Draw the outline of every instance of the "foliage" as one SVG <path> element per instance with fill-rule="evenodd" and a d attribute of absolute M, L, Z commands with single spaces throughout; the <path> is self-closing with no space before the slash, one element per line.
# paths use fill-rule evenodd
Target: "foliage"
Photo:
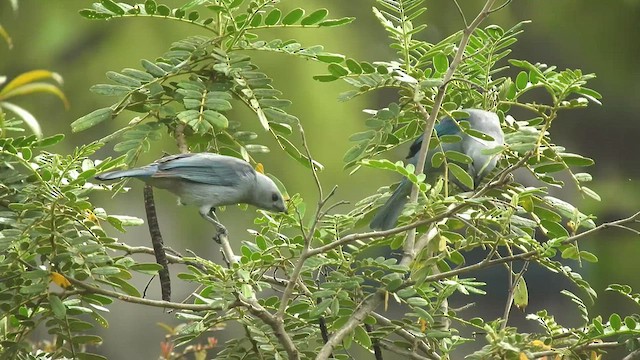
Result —
<path fill-rule="evenodd" d="M 62 82 L 62 77 L 58 74 L 45 70 L 33 70 L 19 75 L 0 89 L 0 136 L 6 136 L 9 131 L 25 131 L 22 127 L 5 121 L 6 117 L 5 110 L 8 110 L 25 123 L 36 136 L 42 137 L 42 131 L 39 123 L 35 117 L 28 111 L 22 107 L 7 100 L 19 96 L 27 95 L 35 93 L 48 93 L 57 96 L 64 104 L 66 109 L 70 106 L 64 94 L 57 85 L 38 80 L 51 79 L 61 86 Z M 5 76 L 0 76 L 0 85 L 3 85 L 7 79 Z"/>
<path fill-rule="evenodd" d="M 572 267 L 599 259 L 579 246 L 579 241 L 602 228 L 636 222 L 638 215 L 597 226 L 596 217 L 551 194 L 549 188 L 566 188 L 558 173 L 566 174 L 583 195 L 599 201 L 599 196 L 585 185 L 592 177 L 582 169 L 594 161 L 553 142 L 551 128 L 564 111 L 599 104 L 600 94 L 585 86 L 595 75 L 508 57 L 527 21 L 505 29 L 496 25 L 480 26 L 487 16 L 500 9 L 490 0 L 471 23 L 460 8 L 465 28 L 434 44 L 421 40 L 424 0 L 378 0 L 372 14 L 386 31 L 397 58 L 364 61 L 325 51 L 321 45 L 304 46 L 295 40 L 263 39 L 263 32 L 282 27 L 309 28 L 333 27 L 351 23 L 352 18 L 331 19 L 326 9 L 281 11 L 276 0 L 194 0 L 174 10 L 152 0 L 133 5 L 104 0 L 79 13 L 86 18 L 100 20 L 149 17 L 185 23 L 207 33 L 177 41 L 158 59 L 141 61 L 140 67 L 106 73 L 111 83 L 94 85 L 92 92 L 117 98 L 113 105 L 89 113 L 70 124 L 74 133 L 110 120 L 137 114 L 118 130 L 67 155 L 46 152 L 46 148 L 63 140 L 63 135 L 10 137 L 3 131 L 0 140 L 0 262 L 1 354 L 26 359 L 67 358 L 100 359 L 87 348 L 103 341 L 91 331 L 95 324 L 108 327 L 104 315 L 114 298 L 133 303 L 175 309 L 183 325 L 169 329 L 160 354 L 165 360 L 216 351 L 217 358 L 350 358 L 351 347 L 430 359 L 459 357 L 459 345 L 478 342 L 470 358 L 538 358 L 558 354 L 568 359 L 594 357 L 607 348 L 622 346 L 635 350 L 640 332 L 637 315 L 590 316 L 587 306 L 598 294 Z M 282 151 L 306 166 L 321 198 L 313 210 L 298 193 L 290 197 L 288 214 L 260 213 L 249 240 L 242 243 L 238 259 L 226 267 L 199 257 L 171 254 L 170 262 L 188 265 L 178 279 L 199 285 L 190 302 L 162 302 L 144 298 L 130 282 L 133 272 L 155 275 L 162 266 L 134 261 L 129 255 L 153 250 L 117 242 L 102 225 L 108 223 L 119 231 L 143 221 L 126 215 L 108 214 L 89 199 L 92 192 L 117 189 L 94 183 L 94 174 L 135 162 L 141 153 L 153 150 L 151 142 L 167 135 L 189 150 L 219 152 L 256 163 L 251 154 L 270 151 L 246 123 L 229 119 L 228 110 L 244 105 L 255 114 L 255 120 L 278 143 Z M 415 184 L 417 197 L 405 208 L 397 228 L 379 232 L 356 231 L 369 222 L 390 188 L 362 199 L 346 214 L 327 204 L 336 196 L 335 189 L 327 193 L 316 175 L 322 168 L 310 154 L 300 119 L 286 111 L 289 102 L 248 54 L 266 51 L 327 64 L 327 74 L 314 76 L 320 82 L 343 80 L 354 88 L 338 97 L 343 101 L 380 89 L 395 89 L 398 98 L 384 108 L 367 111 L 366 130 L 349 136 L 355 144 L 344 156 L 345 168 L 393 171 Z M 466 185 L 472 178 L 462 170 L 469 157 L 452 151 L 432 158 L 433 166 L 445 168 L 443 179 L 427 184 L 420 168 L 375 158 L 425 133 L 431 147 L 460 139 L 432 134 L 435 119 L 446 115 L 458 120 L 462 130 L 480 141 L 489 137 L 464 125 L 465 108 L 481 108 L 497 112 L 506 135 L 506 144 L 490 151 L 501 158 L 498 169 L 472 192 L 461 192 L 447 181 L 452 176 Z M 527 316 L 542 327 L 538 333 L 523 333 L 508 324 L 512 304 L 524 309 L 529 301 L 525 270 L 533 262 L 576 285 L 563 292 L 582 314 L 580 326 L 560 325 L 547 310 Z M 474 271 L 497 266 L 505 267 L 511 283 L 503 317 L 496 319 L 466 318 L 462 310 L 449 308 L 446 301 L 455 294 L 483 296 L 486 284 L 474 278 Z M 245 332 L 222 345 L 211 336 L 233 321 Z M 93 160 L 96 151 L 115 138 L 121 157 Z M 511 175 L 520 168 L 539 180 L 536 186 L 524 186 Z M 37 327 L 45 327 L 52 337 L 49 343 L 34 343 L 29 337 Z M 608 289 L 639 303 L 640 296 L 626 286 L 613 285 Z M 460 334 L 464 326 L 486 335 L 486 344 Z M 15 80 L 0 91 L 7 98 L 13 84 L 28 86 L 37 76 L 32 73 L 28 80 Z M 466 258 L 471 251 L 483 251 L 484 259 L 473 263 Z M 509 113 L 517 107 L 529 114 L 516 119 Z M 401 314 L 394 318 L 382 310 L 392 305 Z M 533 101 L 531 94 L 544 95 L 546 102 Z M 203 333 L 210 337 L 204 346 L 199 343 Z M 294 145 L 293 136 L 303 138 L 300 146 Z"/>

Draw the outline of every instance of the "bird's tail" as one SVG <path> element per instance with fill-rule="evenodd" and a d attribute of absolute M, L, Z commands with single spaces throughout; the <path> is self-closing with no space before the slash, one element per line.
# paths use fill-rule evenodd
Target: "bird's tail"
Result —
<path fill-rule="evenodd" d="M 113 180 L 117 179 L 130 177 L 135 178 L 144 178 L 152 176 L 157 170 L 150 167 L 144 167 L 142 168 L 138 168 L 126 170 L 122 170 L 106 172 L 98 175 L 95 178 L 102 181 L 107 180 Z"/>
<path fill-rule="evenodd" d="M 376 230 L 387 230 L 393 228 L 396 224 L 399 217 L 404 207 L 408 200 L 408 196 L 411 191 L 411 184 L 407 179 L 403 179 L 402 181 L 391 196 L 384 205 L 380 208 L 370 224 L 370 228 Z"/>

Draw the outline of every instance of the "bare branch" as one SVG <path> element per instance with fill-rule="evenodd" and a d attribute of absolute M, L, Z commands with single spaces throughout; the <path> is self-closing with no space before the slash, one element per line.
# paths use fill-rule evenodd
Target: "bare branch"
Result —
<path fill-rule="evenodd" d="M 503 321 L 501 325 L 501 329 L 503 330 L 506 328 L 509 316 L 513 303 L 515 294 L 515 290 L 519 282 L 522 278 L 524 274 L 527 270 L 529 263 L 530 262 L 526 260 L 522 268 L 518 273 L 515 278 L 510 284 L 509 287 L 508 296 L 506 301 L 505 308 L 503 315 Z M 512 275 L 512 271 L 510 267 L 509 271 L 510 273 L 510 280 Z"/>
<path fill-rule="evenodd" d="M 316 360 L 321 360 L 328 359 L 335 347 L 342 342 L 345 336 L 346 336 L 364 321 L 365 318 L 378 306 L 383 302 L 385 290 L 380 289 L 375 293 L 366 298 L 354 312 L 344 325 L 333 334 L 321 349 L 316 357 Z"/>
<path fill-rule="evenodd" d="M 241 305 L 246 308 L 255 316 L 262 320 L 266 324 L 270 326 L 274 332 L 274 334 L 283 346 L 288 355 L 288 359 L 296 360 L 300 360 L 300 355 L 293 341 L 284 327 L 284 324 L 282 320 L 273 315 L 263 307 L 254 299 L 248 299 L 238 295 L 238 300 Z"/>

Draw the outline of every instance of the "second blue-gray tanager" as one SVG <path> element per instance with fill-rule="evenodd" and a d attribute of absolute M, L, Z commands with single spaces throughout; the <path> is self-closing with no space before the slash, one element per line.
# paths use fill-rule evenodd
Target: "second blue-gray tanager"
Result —
<path fill-rule="evenodd" d="M 106 172 L 95 177 L 99 180 L 111 180 L 123 178 L 137 178 L 152 186 L 170 191 L 178 196 L 181 204 L 197 206 L 201 216 L 214 224 L 218 230 L 224 233 L 226 229 L 217 219 L 215 212 L 215 207 L 245 203 L 263 209 L 278 212 L 286 212 L 287 210 L 283 197 L 276 185 L 269 177 L 257 171 L 246 161 L 233 157 L 212 153 L 187 153 L 164 157 L 146 166 L 127 170 Z"/>
<path fill-rule="evenodd" d="M 484 140 L 462 132 L 459 123 L 448 117 L 441 120 L 434 128 L 439 137 L 446 135 L 456 135 L 462 138 L 457 142 L 441 142 L 440 146 L 428 150 L 424 168 L 427 182 L 433 182 L 442 171 L 442 169 L 433 169 L 431 159 L 437 152 L 456 151 L 464 154 L 471 158 L 472 162 L 467 165 L 467 171 L 473 179 L 475 187 L 481 182 L 483 178 L 495 168 L 499 155 L 495 154 L 485 154 L 485 150 L 492 149 L 504 143 L 504 136 L 497 113 L 476 109 L 465 109 L 469 116 L 458 120 L 458 122 L 468 121 L 471 129 L 479 131 L 493 138 L 493 140 Z M 394 227 L 406 203 L 411 192 L 412 184 L 409 180 L 404 178 L 387 201 L 379 210 L 371 222 L 370 227 L 376 230 L 387 230 Z M 422 141 L 422 135 L 411 146 L 407 157 L 409 163 L 416 165 L 418 156 Z M 453 181 L 464 190 L 471 190 L 455 181 Z"/>

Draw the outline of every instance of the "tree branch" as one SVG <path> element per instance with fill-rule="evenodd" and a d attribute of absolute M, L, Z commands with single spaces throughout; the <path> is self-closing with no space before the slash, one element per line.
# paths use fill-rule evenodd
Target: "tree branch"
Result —
<path fill-rule="evenodd" d="M 143 192 L 144 198 L 144 203 L 148 226 L 156 262 L 163 267 L 158 272 L 160 282 L 162 299 L 166 301 L 171 301 L 171 282 L 168 264 L 167 256 L 164 248 L 162 235 L 160 229 L 155 204 L 152 185 L 145 184 Z"/>
<path fill-rule="evenodd" d="M 84 290 L 86 292 L 100 294 L 112 298 L 118 299 L 122 301 L 156 307 L 177 309 L 180 310 L 203 311 L 222 310 L 222 307 L 216 307 L 206 304 L 188 304 L 178 303 L 160 300 L 152 300 L 139 297 L 131 296 L 117 292 L 100 288 L 85 283 L 70 277 L 66 277 L 73 285 Z"/>
<path fill-rule="evenodd" d="M 373 316 L 376 320 L 376 322 L 384 326 L 394 327 L 394 333 L 395 333 L 409 342 L 416 344 L 417 347 L 431 358 L 436 359 L 440 359 L 440 356 L 433 352 L 433 351 L 424 341 L 405 329 L 400 326 L 393 323 L 392 321 L 376 312 L 371 312 L 370 316 Z"/>
<path fill-rule="evenodd" d="M 403 359 L 423 360 L 427 360 L 440 359 L 439 355 L 437 358 L 433 357 L 425 357 L 418 354 L 412 351 L 407 350 L 395 345 L 390 341 L 385 339 L 381 339 L 380 344 L 381 346 L 389 351 L 399 355 L 403 355 Z"/>
<path fill-rule="evenodd" d="M 342 342 L 345 336 L 352 332 L 373 310 L 383 302 L 385 290 L 380 289 L 375 293 L 366 298 L 354 312 L 344 325 L 333 334 L 321 349 L 315 359 L 320 360 L 328 359 L 335 347 Z"/>
<path fill-rule="evenodd" d="M 282 296 L 278 310 L 275 315 L 279 322 L 283 320 L 285 311 L 301 273 L 304 263 L 312 254 L 310 254 L 310 243 L 318 223 L 320 221 L 322 209 L 331 196 L 334 194 L 337 188 L 335 186 L 332 190 L 325 198 L 323 195 L 323 189 L 318 177 L 316 169 L 305 136 L 304 130 L 300 124 L 299 129 L 301 135 L 303 148 L 305 149 L 311 170 L 318 192 L 319 198 L 316 211 L 313 222 L 309 230 L 304 237 L 304 245 L 299 258 L 295 265 Z M 304 235 L 304 227 L 301 219 L 299 219 L 302 232 Z"/>
<path fill-rule="evenodd" d="M 534 260 L 541 250 L 531 250 L 526 252 L 491 260 L 487 259 L 478 263 L 441 273 L 428 276 L 424 279 L 424 282 L 436 281 L 461 274 L 478 270 L 504 263 L 520 260 Z M 568 238 L 563 241 L 562 244 L 568 244 L 573 243 L 591 234 L 604 229 L 635 221 L 640 217 L 640 212 L 637 212 L 629 217 L 608 223 L 604 223 L 594 228 Z"/>
<path fill-rule="evenodd" d="M 276 316 L 272 314 L 263 307 L 254 299 L 248 299 L 239 295 L 238 300 L 241 305 L 246 308 L 255 316 L 262 320 L 266 324 L 270 326 L 274 332 L 274 334 L 283 346 L 290 360 L 300 360 L 300 355 L 292 339 L 286 331 L 283 321 Z"/>
<path fill-rule="evenodd" d="M 583 351 L 612 349 L 624 346 L 624 342 L 596 342 L 584 345 L 573 348 L 568 347 L 568 348 L 549 350 L 537 352 L 533 353 L 531 358 L 534 359 L 561 354 L 563 350 L 569 350 L 577 352 Z"/>

